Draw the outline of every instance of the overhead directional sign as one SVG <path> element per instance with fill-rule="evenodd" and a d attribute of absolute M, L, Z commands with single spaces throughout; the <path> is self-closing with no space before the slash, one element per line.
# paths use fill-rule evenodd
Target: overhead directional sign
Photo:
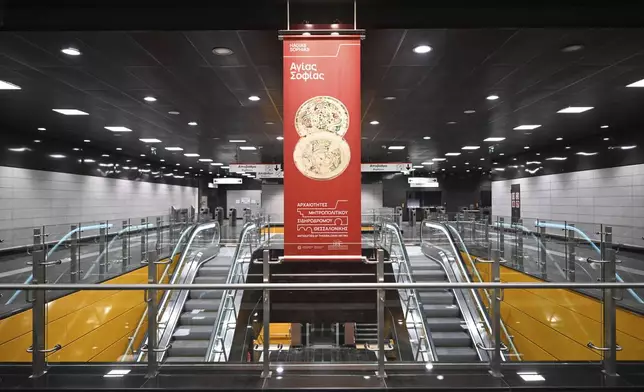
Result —
<path fill-rule="evenodd" d="M 439 187 L 439 184 L 437 178 L 429 177 L 409 177 L 408 180 L 410 187 L 426 187 L 435 188 Z"/>
<path fill-rule="evenodd" d="M 361 172 L 395 172 L 408 171 L 413 170 L 412 164 L 408 162 L 398 162 L 396 163 L 362 163 L 361 168 Z"/>
<path fill-rule="evenodd" d="M 270 165 L 270 167 L 265 167 L 262 171 L 258 171 L 257 174 L 257 178 L 284 178 L 284 172 L 280 165 L 278 164 L 273 164 L 275 165 Z"/>
<path fill-rule="evenodd" d="M 238 173 L 245 172 L 249 173 L 266 172 L 270 171 L 270 169 L 281 165 L 277 164 L 268 164 L 254 163 L 250 163 L 244 164 L 241 163 L 237 164 L 229 164 L 229 171 L 232 173 Z"/>
<path fill-rule="evenodd" d="M 213 180 L 213 184 L 242 184 L 242 182 L 243 182 L 241 178 L 227 178 L 223 177 L 225 178 L 214 178 Z"/>

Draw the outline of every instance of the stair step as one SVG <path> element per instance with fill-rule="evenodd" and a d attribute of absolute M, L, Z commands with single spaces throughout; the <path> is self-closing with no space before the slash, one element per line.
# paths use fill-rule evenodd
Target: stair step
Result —
<path fill-rule="evenodd" d="M 412 264 L 412 269 L 414 272 L 422 270 L 439 270 L 443 271 L 443 269 L 441 265 L 437 263 L 433 262 L 429 261 L 431 262 L 425 263 L 426 262 L 420 263 L 416 262 Z"/>
<path fill-rule="evenodd" d="M 198 275 L 204 275 L 211 276 L 216 275 L 227 276 L 231 266 L 225 265 L 209 265 L 206 263 L 198 270 Z"/>
<path fill-rule="evenodd" d="M 217 312 L 207 312 L 187 312 L 183 313 L 180 317 L 180 321 L 181 325 L 208 325 L 212 326 L 216 322 L 217 316 Z"/>
<path fill-rule="evenodd" d="M 420 282 L 431 281 L 442 282 L 446 281 L 446 273 L 442 270 L 431 269 L 423 270 L 414 269 L 413 274 L 415 281 Z"/>
<path fill-rule="evenodd" d="M 441 317 L 443 318 L 427 318 L 426 321 L 431 333 L 438 332 L 457 332 L 465 330 L 461 325 L 463 321 L 459 318 Z"/>
<path fill-rule="evenodd" d="M 207 340 L 175 340 L 172 342 L 172 346 L 169 350 L 169 356 L 172 357 L 176 356 L 179 357 L 200 357 L 204 358 L 208 347 L 209 341 Z"/>
<path fill-rule="evenodd" d="M 188 299 L 185 303 L 184 307 L 184 311 L 192 311 L 196 310 L 209 311 L 219 311 L 220 299 Z"/>
<path fill-rule="evenodd" d="M 463 332 L 436 332 L 432 331 L 431 337 L 436 347 L 470 347 L 472 343 L 470 337 L 467 333 Z"/>
<path fill-rule="evenodd" d="M 214 283 L 223 283 L 225 282 L 227 277 L 225 276 L 198 276 L 194 279 L 193 283 L 201 284 Z"/>
<path fill-rule="evenodd" d="M 418 292 L 420 299 L 421 303 L 424 304 L 438 305 L 439 304 L 454 304 L 454 296 L 452 292 L 446 291 L 427 291 L 423 290 Z"/>
<path fill-rule="evenodd" d="M 436 305 L 432 304 L 423 304 L 423 312 L 426 317 L 436 317 L 434 318 L 443 317 L 460 317 L 460 310 L 457 305 L 453 304 L 440 304 Z"/>
<path fill-rule="evenodd" d="M 204 362 L 205 360 L 205 356 L 190 357 L 176 356 L 168 356 L 165 361 L 167 363 L 195 363 Z"/>
<path fill-rule="evenodd" d="M 189 294 L 191 299 L 217 299 L 221 298 L 223 294 L 223 290 L 191 290 Z"/>
<path fill-rule="evenodd" d="M 174 330 L 173 337 L 176 341 L 191 340 L 210 340 L 214 327 L 213 325 L 208 326 L 198 325 L 181 325 Z"/>
<path fill-rule="evenodd" d="M 439 361 L 444 362 L 475 362 L 479 361 L 477 353 L 473 348 L 467 347 L 446 347 L 444 348 L 437 348 L 436 350 L 437 356 Z"/>

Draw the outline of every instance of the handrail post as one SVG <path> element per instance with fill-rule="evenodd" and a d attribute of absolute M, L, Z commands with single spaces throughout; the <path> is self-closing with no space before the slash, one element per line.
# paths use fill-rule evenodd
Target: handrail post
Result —
<path fill-rule="evenodd" d="M 490 372 L 494 377 L 502 377 L 501 370 L 501 295 L 501 291 L 499 288 L 495 288 L 492 300 L 492 329 L 494 344 L 494 349 L 490 364 L 491 369 Z M 496 248 L 493 252 L 492 277 L 493 282 L 498 283 L 500 282 L 500 253 Z"/>
<path fill-rule="evenodd" d="M 604 339 L 604 346 L 607 350 L 603 351 L 604 355 L 603 361 L 604 373 L 610 376 L 617 376 L 616 369 L 616 353 L 617 349 L 616 334 L 616 312 L 615 289 L 606 287 L 603 291 L 603 323 L 604 329 L 603 333 Z M 612 246 L 612 227 L 605 226 L 603 232 L 602 250 L 603 256 L 609 262 L 601 264 L 602 272 L 602 283 L 616 283 L 616 265 L 615 252 Z"/>
<path fill-rule="evenodd" d="M 33 292 L 32 311 L 32 377 L 36 378 L 46 374 L 45 346 L 46 326 L 46 290 L 37 290 Z M 31 283 L 35 285 L 45 283 L 46 279 L 46 268 L 43 264 L 45 261 L 45 253 L 43 245 L 44 239 L 44 230 L 35 227 L 33 236 L 32 269 L 33 278 Z"/>
<path fill-rule="evenodd" d="M 156 377 L 158 370 L 158 355 L 157 350 L 158 346 L 157 315 L 158 312 L 157 289 L 149 289 L 145 295 L 145 301 L 147 301 L 148 311 L 148 329 L 147 362 L 148 362 L 147 377 L 150 378 Z M 156 261 L 158 256 L 155 251 L 151 251 L 147 256 L 149 261 L 147 265 L 148 271 L 148 283 L 153 284 L 157 284 L 157 265 Z"/>
<path fill-rule="evenodd" d="M 539 226 L 539 236 L 541 245 L 539 249 L 539 268 L 542 279 L 547 279 L 547 259 L 546 236 L 546 226 Z"/>
<path fill-rule="evenodd" d="M 499 250 L 500 258 L 505 258 L 504 241 L 504 236 L 505 232 L 504 225 L 504 220 L 503 216 L 498 218 L 498 222 L 499 236 L 498 234 L 499 244 L 498 248 Z"/>
<path fill-rule="evenodd" d="M 567 280 L 573 282 L 576 280 L 576 269 L 575 260 L 576 254 L 575 247 L 575 233 L 573 224 L 569 224 L 570 229 L 567 230 L 566 247 L 566 272 Z"/>
<path fill-rule="evenodd" d="M 141 243 L 140 252 L 141 256 L 140 257 L 140 261 L 142 262 L 146 260 L 147 252 L 147 225 L 146 227 L 147 222 L 147 218 L 143 218 L 142 220 L 141 218 L 141 227 L 140 232 L 141 236 L 140 239 Z"/>
<path fill-rule="evenodd" d="M 79 266 L 78 261 L 79 261 L 78 244 L 78 225 L 71 225 L 71 232 L 72 234 L 70 242 L 70 283 L 76 283 L 78 279 L 79 270 Z"/>
<path fill-rule="evenodd" d="M 264 288 L 263 293 L 263 370 L 261 374 L 261 378 L 271 378 L 270 363 L 270 291 Z M 263 249 L 263 283 L 267 284 L 270 280 L 270 273 L 269 269 L 270 253 L 270 249 Z"/>
<path fill-rule="evenodd" d="M 384 323 L 385 311 L 384 307 L 385 301 L 385 290 L 381 289 L 377 289 L 377 311 L 378 345 L 378 372 L 377 376 L 380 378 L 386 378 L 385 367 L 384 334 Z M 377 279 L 378 283 L 384 283 L 384 249 L 377 249 Z"/>
<path fill-rule="evenodd" d="M 162 240 L 161 221 L 161 217 L 156 217 L 156 243 L 155 248 L 159 256 L 163 253 L 162 250 L 162 244 L 161 246 Z"/>
<path fill-rule="evenodd" d="M 515 255 L 515 263 L 517 267 L 520 271 L 524 271 L 524 254 L 523 250 L 524 246 L 523 241 L 523 223 L 522 219 L 518 219 L 515 225 L 516 250 Z"/>
<path fill-rule="evenodd" d="M 107 272 L 107 265 L 106 242 L 106 222 L 100 222 L 99 235 L 99 246 L 98 250 L 99 254 L 99 281 L 104 280 Z"/>
<path fill-rule="evenodd" d="M 125 231 L 121 237 L 121 249 L 122 253 L 121 262 L 121 268 L 122 272 L 127 272 L 129 263 L 129 240 L 130 236 L 128 220 L 122 221 L 122 226 Z"/>

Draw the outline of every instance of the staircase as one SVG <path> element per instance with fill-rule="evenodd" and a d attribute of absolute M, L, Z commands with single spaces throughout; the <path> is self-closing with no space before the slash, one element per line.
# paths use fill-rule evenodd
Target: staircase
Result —
<path fill-rule="evenodd" d="M 172 337 L 171 346 L 166 357 L 166 362 L 203 362 L 217 318 L 221 298 L 223 291 L 190 290 L 181 315 Z M 230 269 L 231 257 L 220 255 L 200 266 L 193 283 L 225 283 Z"/>
<path fill-rule="evenodd" d="M 377 323 L 356 323 L 355 328 L 355 341 L 357 346 L 362 344 L 369 343 L 376 346 L 378 342 L 378 338 Z"/>
<path fill-rule="evenodd" d="M 423 309 L 423 313 L 435 347 L 437 359 L 443 362 L 475 362 L 480 360 L 477 353 L 453 292 L 451 289 L 421 289 L 417 291 Z M 448 282 L 447 276 L 441 265 L 422 255 L 410 257 L 413 273 L 413 277 L 416 282 Z"/>

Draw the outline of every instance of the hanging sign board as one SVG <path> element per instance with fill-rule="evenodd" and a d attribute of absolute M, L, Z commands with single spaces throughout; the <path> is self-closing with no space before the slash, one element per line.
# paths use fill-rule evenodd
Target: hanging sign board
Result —
<path fill-rule="evenodd" d="M 361 172 L 395 172 L 408 171 L 413 170 L 412 164 L 408 162 L 400 162 L 396 163 L 361 163 Z"/>
<path fill-rule="evenodd" d="M 213 184 L 242 184 L 242 179 L 240 178 L 214 178 L 213 180 Z"/>
<path fill-rule="evenodd" d="M 419 188 L 438 188 L 439 186 L 437 178 L 427 177 L 409 177 L 408 180 L 410 187 Z"/>
<path fill-rule="evenodd" d="M 284 159 L 284 203 L 285 255 L 361 255 L 361 142 L 360 37 L 326 36 L 286 36 L 283 41 Z"/>

